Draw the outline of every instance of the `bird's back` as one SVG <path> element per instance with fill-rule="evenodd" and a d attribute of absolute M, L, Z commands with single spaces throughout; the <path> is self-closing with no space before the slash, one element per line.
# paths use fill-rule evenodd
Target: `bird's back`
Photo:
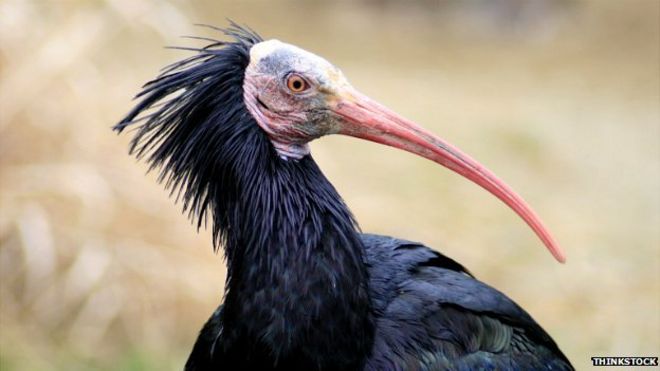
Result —
<path fill-rule="evenodd" d="M 370 291 L 376 325 L 376 333 L 371 355 L 365 355 L 365 370 L 530 370 L 574 370 L 570 363 L 547 333 L 521 308 L 502 293 L 475 279 L 463 266 L 451 259 L 418 243 L 383 236 L 362 234 L 370 277 Z M 228 370 L 227 355 L 219 353 L 223 324 L 222 305 L 211 317 L 202 330 L 186 365 L 186 370 L 215 370 L 222 364 Z M 262 369 L 281 369 L 281 365 L 268 367 Z M 265 350 L 253 354 L 269 353 Z"/>
<path fill-rule="evenodd" d="M 509 370 L 572 370 L 570 363 L 547 333 L 520 307 L 499 291 L 477 280 L 460 264 L 420 244 L 384 236 L 363 234 L 363 238 L 370 275 L 370 286 L 376 318 L 376 335 L 372 354 L 367 362 L 366 370 L 472 370 L 476 369 Z"/>

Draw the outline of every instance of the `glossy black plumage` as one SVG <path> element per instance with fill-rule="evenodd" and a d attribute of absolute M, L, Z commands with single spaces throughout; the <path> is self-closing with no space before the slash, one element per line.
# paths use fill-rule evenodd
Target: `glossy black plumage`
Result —
<path fill-rule="evenodd" d="M 185 368 L 189 370 L 279 369 L 332 370 L 535 369 L 569 370 L 573 368 L 548 335 L 527 314 L 505 296 L 471 277 L 461 265 L 419 244 L 386 237 L 361 234 L 346 205 L 309 155 L 298 161 L 281 159 L 243 104 L 242 83 L 251 45 L 262 40 L 253 32 L 233 25 L 226 33 L 236 39 L 229 43 L 216 42 L 192 57 L 165 70 L 160 77 L 146 85 L 140 96 L 141 102 L 115 127 L 119 130 L 137 124 L 132 150 L 140 157 L 148 154 L 152 168 L 162 168 L 161 178 L 183 203 L 184 209 L 201 224 L 210 219 L 215 243 L 224 247 L 228 268 L 225 301 L 203 328 Z"/>

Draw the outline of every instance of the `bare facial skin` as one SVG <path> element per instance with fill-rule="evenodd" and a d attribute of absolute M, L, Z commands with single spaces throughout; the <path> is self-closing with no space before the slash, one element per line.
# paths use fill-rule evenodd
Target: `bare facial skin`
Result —
<path fill-rule="evenodd" d="M 299 159 L 310 153 L 307 142 L 324 135 L 338 133 L 339 129 L 328 109 L 328 102 L 343 91 L 352 89 L 343 75 L 337 68 L 324 59 L 297 47 L 275 40 L 269 40 L 254 45 L 250 52 L 250 63 L 246 71 L 244 86 L 244 99 L 249 110 L 262 128 L 266 131 L 279 154 L 284 158 Z"/>

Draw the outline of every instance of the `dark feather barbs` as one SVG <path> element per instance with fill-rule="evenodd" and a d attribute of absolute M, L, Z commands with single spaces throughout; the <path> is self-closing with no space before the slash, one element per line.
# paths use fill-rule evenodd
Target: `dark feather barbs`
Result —
<path fill-rule="evenodd" d="M 218 353 L 242 357 L 234 348 L 255 348 L 254 339 L 259 339 L 260 355 L 268 363 L 275 362 L 291 368 L 319 369 L 319 365 L 328 364 L 340 369 L 351 369 L 362 363 L 372 342 L 373 330 L 363 253 L 363 248 L 352 214 L 310 156 L 298 161 L 285 161 L 278 156 L 268 138 L 245 107 L 243 99 L 243 76 L 249 61 L 250 44 L 261 40 L 249 31 L 235 25 L 226 32 L 237 39 L 218 48 L 200 49 L 196 55 L 170 67 L 159 77 L 146 85 L 138 97 L 142 100 L 115 129 L 120 131 L 133 123 L 137 126 L 130 150 L 140 158 L 147 156 L 151 169 L 161 168 L 160 179 L 182 202 L 190 217 L 197 218 L 198 229 L 208 219 L 212 220 L 214 247 L 223 246 L 228 268 L 223 318 L 236 325 L 225 328 L 222 346 L 214 347 Z M 333 319 L 319 324 L 316 316 Z M 345 339 L 345 333 L 358 334 Z M 329 352 L 334 347 L 338 354 Z"/>
<path fill-rule="evenodd" d="M 159 180 L 165 182 L 167 188 L 183 202 L 183 209 L 192 217 L 197 217 L 197 227 L 201 227 L 213 200 L 214 191 L 212 181 L 216 164 L 227 159 L 214 157 L 220 145 L 236 143 L 233 149 L 229 147 L 223 157 L 239 150 L 240 139 L 224 137 L 240 135 L 241 129 L 247 130 L 254 125 L 253 120 L 242 107 L 242 96 L 243 72 L 249 62 L 249 50 L 252 45 L 261 41 L 261 37 L 252 31 L 232 23 L 232 27 L 220 31 L 236 39 L 232 42 L 223 42 L 216 40 L 206 48 L 194 49 L 198 54 L 167 66 L 156 79 L 147 83 L 136 97 L 141 100 L 114 129 L 119 132 L 134 124 L 137 132 L 131 142 L 130 152 L 141 158 L 149 153 L 150 170 L 161 168 Z M 213 231 L 214 242 L 217 246 L 224 236 L 219 219 L 215 221 Z"/>

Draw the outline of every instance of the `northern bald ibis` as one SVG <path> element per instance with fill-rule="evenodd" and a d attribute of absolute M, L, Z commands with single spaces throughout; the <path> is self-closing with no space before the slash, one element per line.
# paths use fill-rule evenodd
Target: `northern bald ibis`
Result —
<path fill-rule="evenodd" d="M 166 68 L 156 79 L 146 84 L 135 107 L 115 128 L 118 132 L 129 126 L 136 127 L 130 150 L 140 158 L 147 156 L 152 169 L 160 168 L 160 178 L 183 202 L 183 208 L 200 225 L 211 218 L 214 246 L 223 246 L 228 268 L 224 301 L 203 327 L 185 366 L 186 370 L 569 370 L 573 367 L 548 334 L 528 314 L 505 295 L 474 278 L 461 264 L 419 243 L 390 237 L 361 233 L 347 206 L 310 156 L 309 141 L 330 134 L 344 134 L 403 149 L 436 162 L 468 178 L 501 199 L 525 220 L 559 261 L 564 261 L 563 253 L 526 203 L 488 170 L 449 144 L 356 91 L 337 68 L 317 55 L 277 40 L 265 41 L 251 29 L 233 24 L 223 31 L 231 41 L 210 40 L 212 44 L 200 49 L 191 48 L 195 54 Z"/>

